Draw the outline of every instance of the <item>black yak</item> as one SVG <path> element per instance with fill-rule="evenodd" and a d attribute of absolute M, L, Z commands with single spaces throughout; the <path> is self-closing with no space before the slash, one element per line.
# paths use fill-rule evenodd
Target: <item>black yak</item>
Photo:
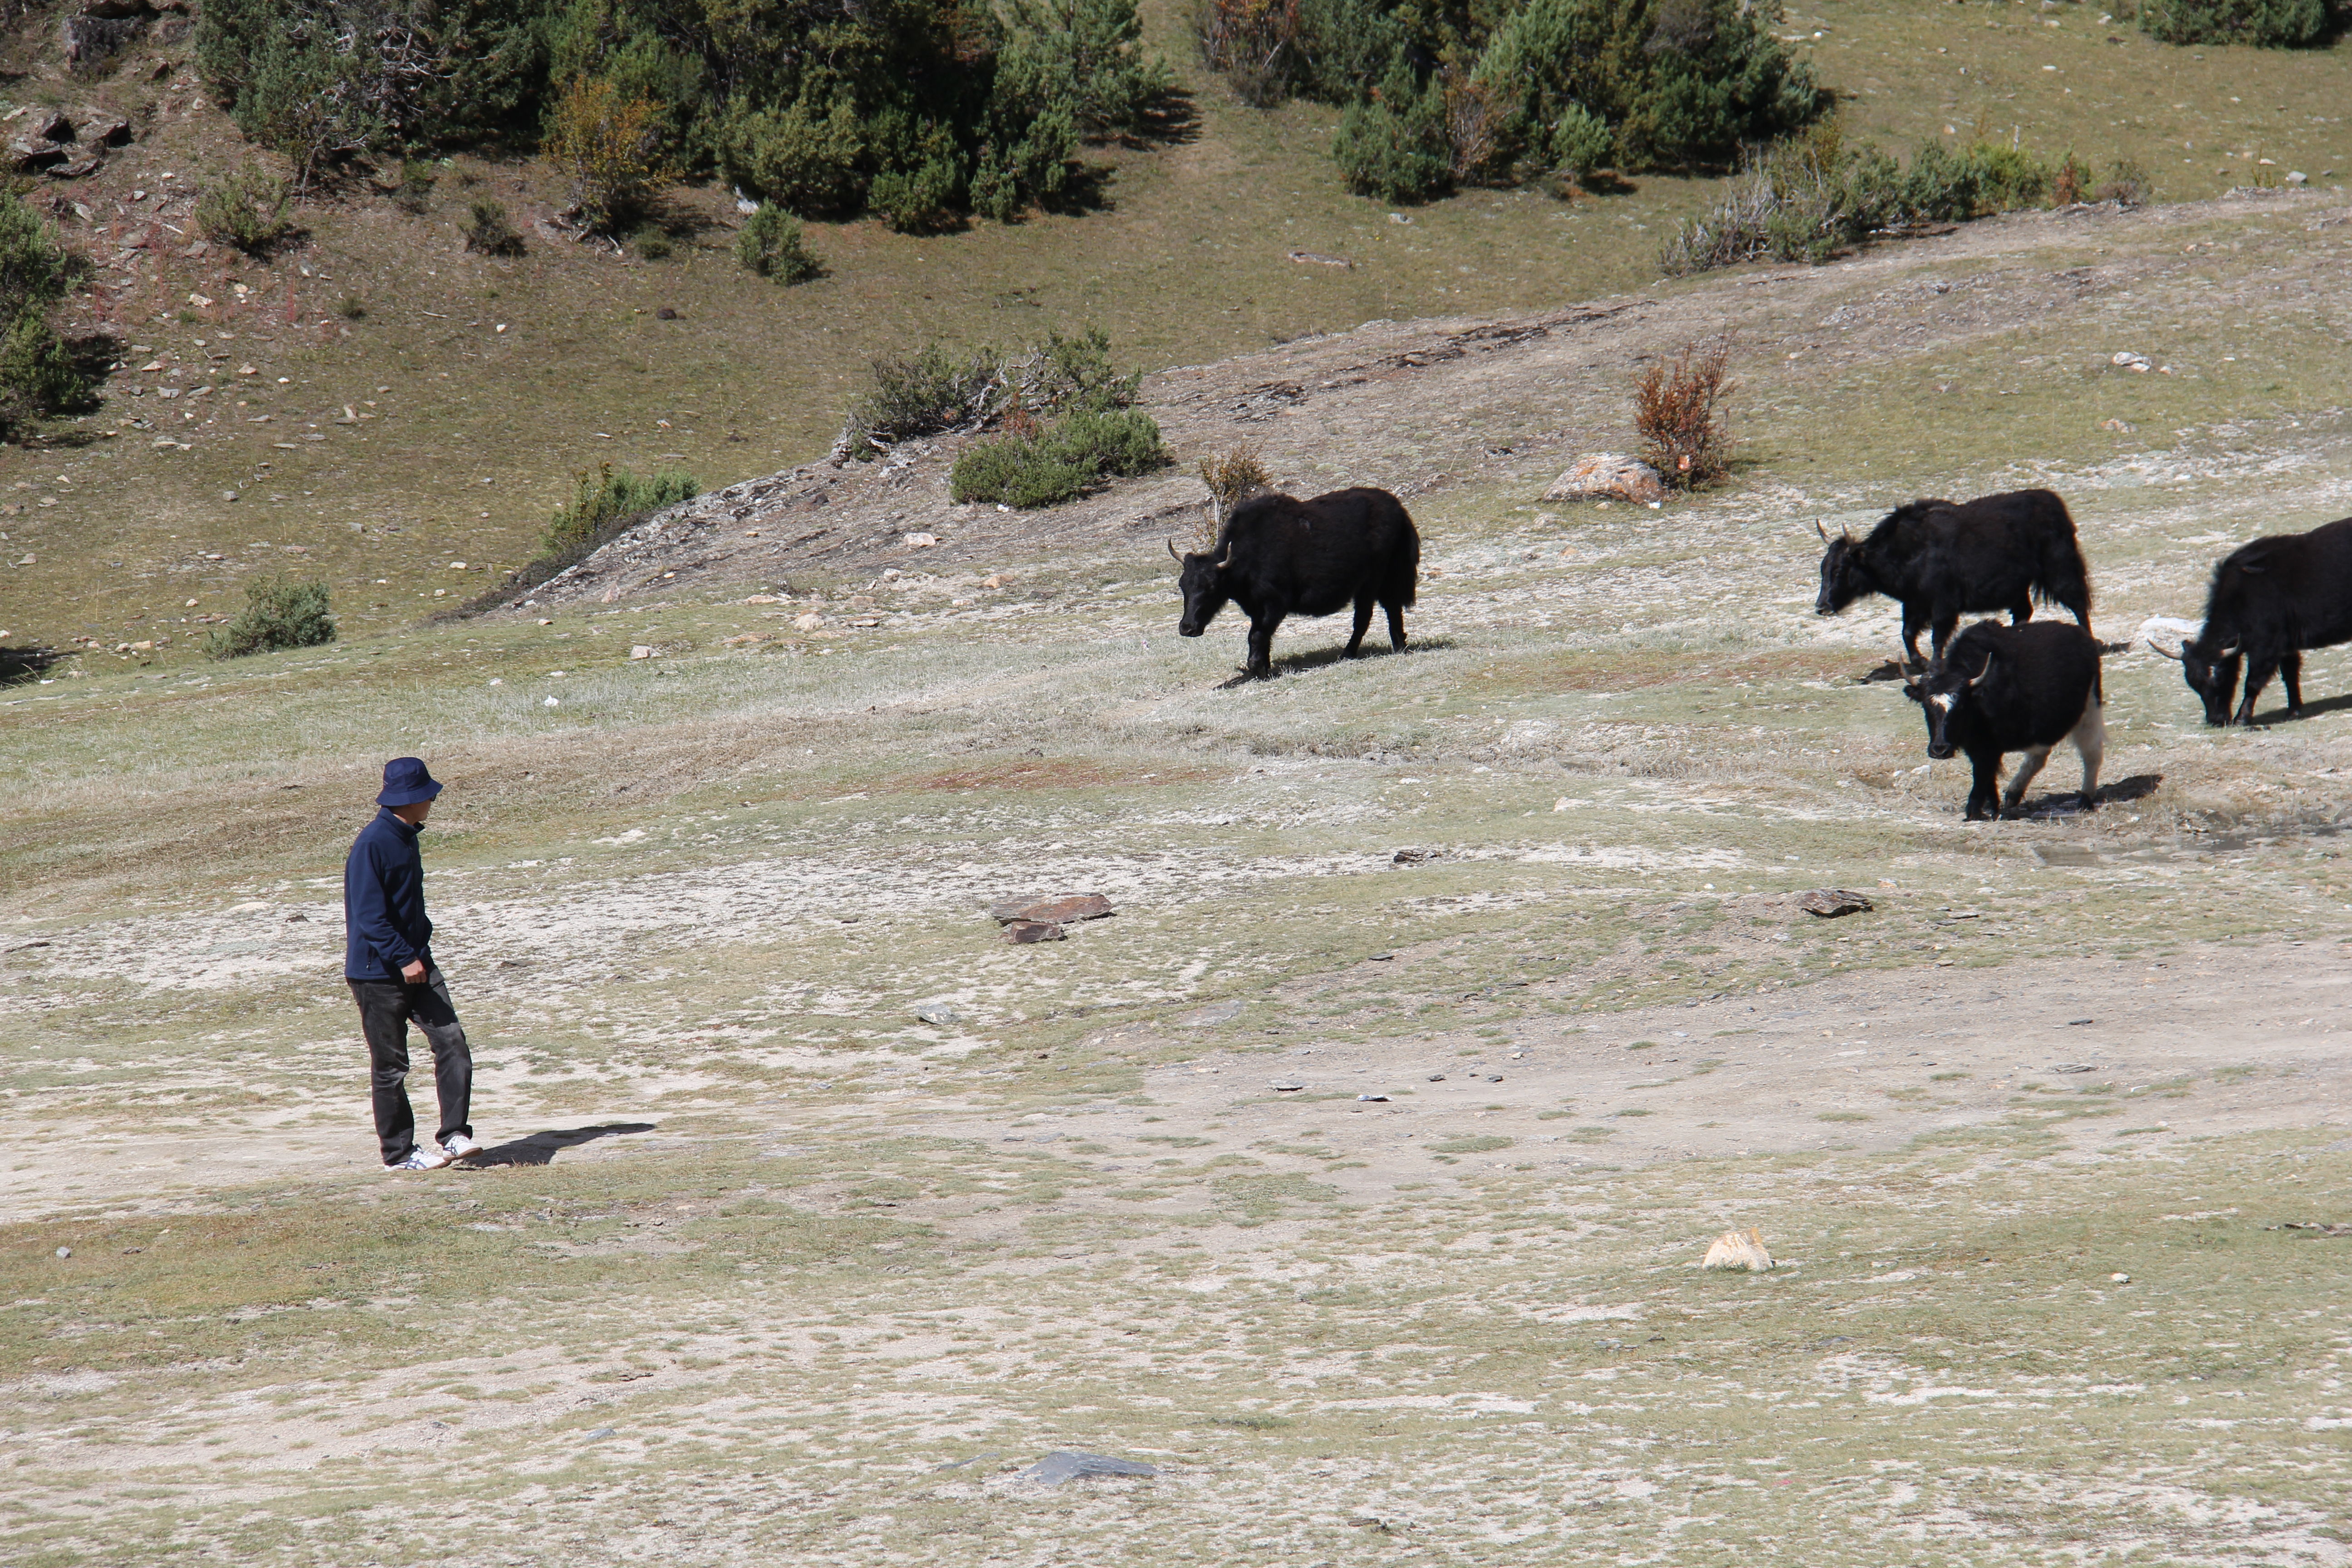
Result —
<path fill-rule="evenodd" d="M 2021 751 L 2026 755 L 2000 802 L 2002 810 L 2013 810 L 2059 741 L 2071 741 L 2084 762 L 2082 805 L 2094 807 L 2105 742 L 2099 643 L 2084 630 L 2056 622 L 2008 627 L 1988 619 L 1963 631 L 1923 679 L 1906 683 L 1906 695 L 1923 707 L 1928 732 L 1928 756 L 1941 760 L 1963 751 L 1975 770 L 1964 816 L 1970 821 L 1991 816 L 2003 754 Z"/>
<path fill-rule="evenodd" d="M 1350 488 L 1304 500 L 1282 494 L 1261 494 L 1237 504 L 1210 551 L 1178 555 L 1183 608 L 1179 628 L 1184 637 L 1200 637 L 1227 601 L 1234 602 L 1250 618 L 1246 673 L 1255 678 L 1271 677 L 1270 641 L 1276 628 L 1288 616 L 1325 616 L 1352 604 L 1355 622 L 1346 653 L 1358 655 L 1376 604 L 1385 610 L 1392 648 L 1402 650 L 1407 642 L 1402 610 L 1414 603 L 1420 544 L 1411 516 L 1394 495 L 1378 489 Z"/>
<path fill-rule="evenodd" d="M 1932 653 L 1940 658 L 1961 615 L 2007 610 L 2015 625 L 2030 620 L 2035 597 L 2063 605 L 2088 632 L 2091 590 L 2073 521 L 2062 498 L 2044 489 L 1991 495 L 1964 503 L 1934 499 L 1916 500 L 1893 510 L 1862 541 L 1848 532 L 1832 541 L 1816 525 L 1829 547 L 1822 559 L 1816 615 L 1833 616 L 1872 592 L 1895 598 L 1902 605 L 1904 647 L 1910 667 L 1921 665 L 1916 638 L 1922 628 L 1933 628 Z"/>
<path fill-rule="evenodd" d="M 2285 685 L 2290 717 L 2301 717 L 2301 650 L 2352 642 L 2352 517 L 2298 534 L 2263 536 L 2236 549 L 2215 567 L 2202 626 L 2176 657 L 2182 664 L 2187 685 L 2203 700 L 2207 723 L 2219 726 L 2231 722 L 2231 703 L 2242 663 L 2246 684 L 2234 721 L 2251 725 L 2257 696 L 2275 671 Z"/>

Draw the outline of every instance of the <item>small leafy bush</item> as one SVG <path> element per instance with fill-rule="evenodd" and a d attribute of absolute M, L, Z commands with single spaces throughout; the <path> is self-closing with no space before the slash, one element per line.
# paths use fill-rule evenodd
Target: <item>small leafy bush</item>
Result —
<path fill-rule="evenodd" d="M 1156 422 L 1137 410 L 1114 408 L 1075 411 L 1050 426 L 1035 426 L 1030 431 L 977 443 L 961 455 L 950 474 L 950 493 L 957 501 L 979 500 L 1027 509 L 1055 504 L 1081 495 L 1106 475 L 1134 476 L 1165 465 L 1167 459 Z"/>
<path fill-rule="evenodd" d="M 411 216 L 422 216 L 427 209 L 432 193 L 437 182 L 437 175 L 429 163 L 408 159 L 402 163 L 400 183 L 392 195 L 394 204 Z"/>
<path fill-rule="evenodd" d="M 819 277 L 823 269 L 819 259 L 804 247 L 802 220 L 772 202 L 762 202 L 745 222 L 737 240 L 738 260 L 747 269 L 781 285 L 797 284 Z"/>
<path fill-rule="evenodd" d="M 224 659 L 332 642 L 336 636 L 328 585 L 322 581 L 299 581 L 283 573 L 250 581 L 247 586 L 247 606 L 233 620 L 214 629 L 205 639 L 203 651 L 215 659 Z"/>
<path fill-rule="evenodd" d="M 1254 493 L 1271 488 L 1271 477 L 1257 446 L 1244 443 L 1223 452 L 1200 458 L 1197 469 L 1213 500 L 1213 515 L 1202 524 L 1203 547 L 1213 542 L 1234 505 Z"/>
<path fill-rule="evenodd" d="M 650 226 L 640 231 L 635 240 L 635 250 L 641 259 L 651 261 L 667 259 L 674 254 L 674 244 L 667 233 L 657 227 Z"/>
<path fill-rule="evenodd" d="M 2271 47 L 2315 47 L 2327 43 L 2334 30 L 2328 0 L 2139 0 L 2138 23 L 2143 31 L 2163 42 L 2179 45 L 2244 44 Z"/>
<path fill-rule="evenodd" d="M 1708 342 L 1688 343 L 1670 359 L 1662 357 L 1636 375 L 1633 385 L 1635 426 L 1643 442 L 1643 457 L 1669 485 L 1692 489 L 1716 482 L 1727 473 L 1732 441 L 1721 415 L 1721 402 L 1736 385 L 1726 377 L 1733 341 L 1726 334 Z"/>
<path fill-rule="evenodd" d="M 553 110 L 546 147 L 553 162 L 570 179 L 574 199 L 590 226 L 605 234 L 625 233 L 646 216 L 661 192 L 677 177 L 669 152 L 675 137 L 662 104 L 649 95 L 625 90 L 610 79 L 584 77 L 573 82 Z"/>
<path fill-rule="evenodd" d="M 2119 159 L 2112 163 L 2106 180 L 2093 192 L 2091 200 L 2102 202 L 2113 202 L 2124 207 L 2138 206 L 2146 203 L 2153 194 L 2153 185 L 2144 167 L 2132 160 Z"/>
<path fill-rule="evenodd" d="M 507 209 L 502 203 L 488 199 L 478 199 L 470 204 L 470 221 L 465 231 L 465 249 L 494 257 L 520 257 L 527 253 L 524 239 L 513 226 Z"/>
<path fill-rule="evenodd" d="M 338 313 L 345 319 L 354 321 L 364 319 L 367 314 L 367 309 L 363 299 L 356 295 L 345 295 L 340 300 L 336 308 Z"/>
<path fill-rule="evenodd" d="M 700 494 L 698 480 L 683 470 L 663 470 L 643 478 L 607 464 L 574 474 L 574 492 L 572 503 L 559 510 L 542 537 L 542 549 L 551 555 L 590 543 L 622 522 Z"/>
<path fill-rule="evenodd" d="M 240 166 L 199 199 L 194 216 L 199 229 L 207 238 L 259 258 L 290 237 L 295 226 L 287 215 L 291 196 L 285 182 L 255 164 Z"/>

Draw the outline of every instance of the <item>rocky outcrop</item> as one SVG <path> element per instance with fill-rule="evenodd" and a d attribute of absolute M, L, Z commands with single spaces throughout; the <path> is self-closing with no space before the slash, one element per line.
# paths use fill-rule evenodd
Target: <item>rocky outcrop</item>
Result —
<path fill-rule="evenodd" d="M 1621 500 L 1648 503 L 1664 499 L 1664 488 L 1657 471 L 1639 460 L 1621 455 L 1602 452 L 1584 454 L 1547 489 L 1540 499 L 1548 502 L 1594 500 Z"/>
<path fill-rule="evenodd" d="M 124 117 L 94 109 L 79 108 L 66 110 L 41 110 L 8 142 L 6 154 L 10 168 L 24 174 L 41 173 L 60 180 L 85 177 L 101 166 L 106 150 L 128 144 L 133 139 L 131 122 Z"/>

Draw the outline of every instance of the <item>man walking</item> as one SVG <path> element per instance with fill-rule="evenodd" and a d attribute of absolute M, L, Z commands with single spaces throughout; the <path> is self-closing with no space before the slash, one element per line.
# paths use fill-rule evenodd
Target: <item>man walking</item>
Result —
<path fill-rule="evenodd" d="M 346 978 L 358 1005 L 369 1051 L 373 1116 L 386 1168 L 405 1171 L 430 1171 L 481 1153 L 469 1124 L 471 1060 L 466 1037 L 428 945 L 433 927 L 425 913 L 419 833 L 443 784 L 432 779 L 423 760 L 407 756 L 386 763 L 377 814 L 353 842 L 345 865 Z M 409 1069 L 408 1025 L 414 1020 L 432 1047 L 441 1125 L 432 1144 L 418 1145 L 405 1080 Z"/>

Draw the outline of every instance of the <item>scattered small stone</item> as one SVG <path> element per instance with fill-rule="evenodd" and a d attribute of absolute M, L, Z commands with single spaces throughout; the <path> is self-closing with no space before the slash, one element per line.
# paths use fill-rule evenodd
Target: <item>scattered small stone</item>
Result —
<path fill-rule="evenodd" d="M 658 320 L 672 321 L 679 319 L 677 311 L 669 307 L 661 307 L 656 311 Z"/>
<path fill-rule="evenodd" d="M 2144 374 L 2153 368 L 2151 361 L 2146 356 L 2131 351 L 2119 351 L 2113 355 L 2110 362 L 2113 366 Z"/>
<path fill-rule="evenodd" d="M 1023 921 L 1061 924 L 1106 918 L 1116 913 L 1108 899 L 1098 894 L 1080 895 L 1071 894 L 1051 899 L 1011 900 L 992 905 L 988 913 L 1002 923 Z"/>
<path fill-rule="evenodd" d="M 1401 866 L 1419 865 L 1439 858 L 1443 851 L 1414 847 L 1404 847 L 1395 850 L 1391 857 L 1391 864 Z"/>
<path fill-rule="evenodd" d="M 72 1256 L 71 1247 L 60 1246 L 56 1249 L 55 1255 L 58 1259 L 68 1258 Z"/>
<path fill-rule="evenodd" d="M 1074 1479 L 1099 1476 L 1157 1477 L 1160 1472 L 1155 1467 L 1143 1462 L 1067 1450 L 1056 1450 L 1016 1474 L 1015 1479 L 1034 1481 L 1041 1485 L 1056 1486 Z"/>
<path fill-rule="evenodd" d="M 1066 934 L 1058 923 L 1024 920 L 1014 920 L 1003 924 L 1003 939 L 1011 943 L 1023 944 L 1066 940 Z"/>
<path fill-rule="evenodd" d="M 654 648 L 646 645 L 634 645 L 630 647 L 628 656 L 631 660 L 642 660 L 651 658 L 654 655 Z"/>
<path fill-rule="evenodd" d="M 1853 913 L 1871 911 L 1874 907 L 1871 900 L 1858 892 L 1839 889 L 1811 889 L 1794 900 L 1797 907 L 1818 917 L 1832 919 Z"/>
<path fill-rule="evenodd" d="M 2102 422 L 2100 428 L 2117 433 L 2131 433 L 2136 427 L 2122 419 L 2111 417 Z"/>
<path fill-rule="evenodd" d="M 2131 1282 L 2131 1276 L 2127 1273 L 2119 1271 L 2111 1274 L 2110 1279 L 2111 1282 L 2120 1284 L 2127 1284 Z"/>
<path fill-rule="evenodd" d="M 814 632 L 823 627 L 825 624 L 823 616 L 814 612 L 806 612 L 794 618 L 792 624 L 794 629 L 805 633 Z"/>
<path fill-rule="evenodd" d="M 904 536 L 904 544 L 910 549 L 924 549 L 936 547 L 939 542 L 936 536 L 928 532 L 909 532 Z"/>
<path fill-rule="evenodd" d="M 1495 1083 L 1498 1083 L 1504 1080 L 1501 1075 L 1486 1075 L 1486 1081 Z"/>
<path fill-rule="evenodd" d="M 2092 1064 L 2066 1062 L 2053 1065 L 2048 1070 L 2056 1074 L 2076 1074 L 2091 1072 L 2095 1069 Z"/>
<path fill-rule="evenodd" d="M 1703 1268 L 1708 1269 L 1746 1269 L 1751 1271 L 1770 1270 L 1775 1265 L 1757 1226 L 1743 1231 L 1736 1230 L 1727 1231 L 1711 1245 L 1704 1259 Z"/>
<path fill-rule="evenodd" d="M 2083 1026 L 2094 1024 L 2095 1019 L 2088 1017 L 2067 1019 L 2067 1026 Z"/>
<path fill-rule="evenodd" d="M 1287 259 L 1294 263 L 1321 265 L 1352 269 L 1353 263 L 1347 258 L 1328 254 L 1306 251 L 1292 251 L 1287 253 Z"/>
<path fill-rule="evenodd" d="M 1359 1101 L 1363 1102 L 1384 1103 L 1391 1102 L 1391 1097 L 1385 1094 L 1376 1094 L 1361 1093 L 1354 1098 Z"/>
<path fill-rule="evenodd" d="M 1306 1087 L 1303 1081 L 1293 1079 L 1269 1080 L 1269 1088 L 1278 1092 L 1294 1092 L 1301 1090 Z"/>
<path fill-rule="evenodd" d="M 943 1005 L 936 1005 L 917 1010 L 914 1016 L 919 1022 L 940 1026 L 951 1025 L 957 1022 L 959 1015 L 953 1007 Z"/>
<path fill-rule="evenodd" d="M 1428 1075 L 1426 1081 L 1434 1082 L 1445 1081 L 1446 1075 L 1440 1073 Z"/>
<path fill-rule="evenodd" d="M 617 1436 L 616 1429 L 606 1426 L 595 1429 L 586 1434 L 583 1439 L 583 1444 L 596 1442 Z"/>
<path fill-rule="evenodd" d="M 2305 1222 L 2284 1222 L 2279 1225 L 2265 1227 L 2266 1230 L 2308 1231 L 2328 1237 L 2352 1237 L 2352 1223 Z"/>
<path fill-rule="evenodd" d="M 1662 501 L 1664 492 L 1663 482 L 1655 469 L 1637 459 L 1620 454 L 1599 452 L 1581 455 L 1538 499 L 1549 502 L 1591 500 L 1622 500 L 1644 503 Z"/>

